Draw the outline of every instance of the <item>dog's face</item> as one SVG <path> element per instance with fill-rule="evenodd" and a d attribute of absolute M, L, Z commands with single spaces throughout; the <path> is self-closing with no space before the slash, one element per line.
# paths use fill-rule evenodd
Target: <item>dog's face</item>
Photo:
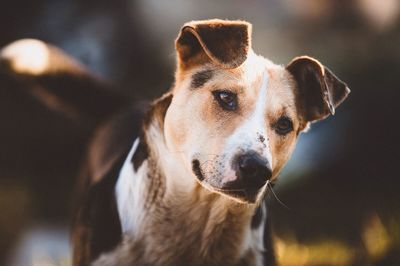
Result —
<path fill-rule="evenodd" d="M 250 47 L 250 24 L 239 21 L 232 22 L 213 20 L 188 23 L 182 30 L 176 44 L 178 55 L 178 68 L 172 102 L 169 107 L 165 119 L 164 126 L 167 145 L 170 151 L 180 154 L 179 159 L 194 174 L 190 177 L 196 180 L 207 189 L 233 198 L 242 202 L 256 202 L 263 194 L 268 180 L 274 179 L 287 161 L 293 151 L 298 135 L 310 122 L 326 117 L 348 94 L 348 88 L 317 61 L 307 57 L 301 57 L 294 60 L 286 67 L 275 65 L 268 60 L 255 54 Z"/>

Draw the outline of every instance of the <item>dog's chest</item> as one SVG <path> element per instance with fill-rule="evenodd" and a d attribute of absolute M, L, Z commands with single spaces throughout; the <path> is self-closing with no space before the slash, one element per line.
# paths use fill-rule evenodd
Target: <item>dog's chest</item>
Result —
<path fill-rule="evenodd" d="M 140 168 L 134 170 L 131 163 L 132 157 L 138 145 L 136 141 L 121 171 L 116 190 L 117 204 L 124 236 L 122 242 L 112 251 L 101 256 L 95 261 L 94 265 L 220 265 L 262 265 L 263 239 L 263 225 L 253 230 L 250 225 L 253 209 L 237 205 L 227 207 L 227 199 L 216 194 L 211 194 L 200 187 L 185 194 L 169 193 L 173 197 L 165 196 L 163 175 L 158 174 L 151 159 L 145 160 Z"/>
<path fill-rule="evenodd" d="M 214 214 L 210 213 L 208 218 L 199 216 L 191 219 L 190 212 L 185 215 L 178 217 L 174 215 L 168 216 L 164 216 L 165 212 L 171 212 L 165 208 L 164 211 L 158 209 L 158 215 L 151 218 L 153 219 L 144 219 L 141 228 L 142 232 L 138 238 L 126 233 L 122 242 L 115 250 L 108 254 L 102 256 L 96 261 L 94 265 L 197 265 L 224 265 L 229 266 L 244 265 L 262 265 L 262 247 L 258 244 L 260 233 L 250 229 L 250 225 L 243 226 L 242 221 L 227 216 L 227 221 L 218 225 L 213 222 L 221 222 L 220 217 L 212 217 Z"/>

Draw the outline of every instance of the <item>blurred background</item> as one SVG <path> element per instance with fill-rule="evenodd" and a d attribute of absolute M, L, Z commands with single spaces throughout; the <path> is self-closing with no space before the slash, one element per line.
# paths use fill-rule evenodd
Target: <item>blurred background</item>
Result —
<path fill-rule="evenodd" d="M 169 89 L 172 83 L 175 64 L 174 41 L 182 24 L 191 20 L 212 18 L 243 19 L 253 22 L 253 50 L 279 64 L 287 64 L 294 56 L 306 54 L 317 58 L 348 84 L 352 91 L 347 101 L 339 107 L 335 116 L 313 125 L 310 131 L 301 136 L 295 152 L 275 188 L 277 198 L 270 194 L 269 201 L 274 224 L 277 257 L 280 265 L 375 265 L 400 266 L 400 177 L 398 170 L 400 163 L 400 2 L 396 0 L 202 0 L 114 0 L 53 0 L 11 1 L 3 0 L 0 5 L 0 48 L 19 38 L 37 38 L 58 46 L 108 82 L 105 90 L 87 98 L 88 108 L 95 111 L 91 116 L 69 116 L 46 105 L 20 83 L 0 72 L 0 265 L 70 265 L 68 226 L 74 198 L 73 188 L 86 145 L 94 129 L 114 108 L 102 109 L 102 101 L 115 97 L 133 102 L 152 99 Z"/>

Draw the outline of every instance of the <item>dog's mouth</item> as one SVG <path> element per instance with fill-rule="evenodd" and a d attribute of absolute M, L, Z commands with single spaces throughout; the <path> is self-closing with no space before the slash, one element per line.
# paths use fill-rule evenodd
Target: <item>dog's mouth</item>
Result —
<path fill-rule="evenodd" d="M 201 169 L 200 165 L 200 161 L 196 159 L 192 161 L 192 170 L 198 180 L 198 181 L 202 182 L 204 180 L 204 176 Z"/>
<path fill-rule="evenodd" d="M 210 184 L 205 180 L 205 176 L 201 168 L 200 161 L 196 159 L 192 161 L 192 170 L 198 182 L 204 187 L 208 190 L 227 196 L 241 203 L 255 203 L 257 200 L 258 191 L 249 191 L 244 188 L 239 187 L 226 189 L 217 187 Z"/>

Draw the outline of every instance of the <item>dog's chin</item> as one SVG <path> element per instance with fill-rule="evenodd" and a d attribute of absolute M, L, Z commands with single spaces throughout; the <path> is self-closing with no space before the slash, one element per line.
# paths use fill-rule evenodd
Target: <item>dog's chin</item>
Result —
<path fill-rule="evenodd" d="M 214 190 L 214 192 L 216 192 L 237 202 L 244 204 L 255 204 L 257 200 L 257 194 L 253 196 L 253 195 L 250 196 L 240 192 L 224 191 Z"/>
<path fill-rule="evenodd" d="M 204 188 L 211 192 L 216 193 L 242 204 L 256 204 L 258 197 L 258 191 L 249 192 L 244 190 L 232 190 L 220 188 L 208 183 L 206 178 L 201 169 L 199 160 L 192 160 L 192 170 L 198 182 Z"/>

